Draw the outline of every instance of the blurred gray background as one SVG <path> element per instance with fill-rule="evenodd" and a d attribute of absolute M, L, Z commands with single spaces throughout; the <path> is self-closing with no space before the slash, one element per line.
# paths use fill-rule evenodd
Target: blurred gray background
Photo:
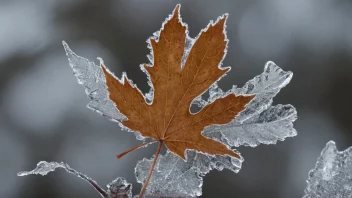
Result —
<path fill-rule="evenodd" d="M 77 54 L 97 62 L 96 57 L 102 57 L 107 65 L 119 77 L 124 70 L 143 92 L 149 91 L 146 76 L 139 68 L 139 64 L 148 62 L 146 54 L 150 53 L 145 40 L 160 28 L 162 23 L 178 2 L 182 4 L 181 12 L 184 22 L 188 23 L 191 37 L 196 36 L 208 23 L 224 13 L 229 13 L 227 29 L 230 42 L 224 66 L 232 65 L 232 70 L 220 83 L 221 88 L 228 89 L 234 84 L 242 85 L 248 80 L 262 72 L 266 61 L 272 60 L 285 70 L 294 71 L 293 81 L 273 100 L 277 104 L 292 104 L 298 109 L 298 120 L 294 123 L 299 135 L 276 145 L 261 145 L 255 148 L 242 147 L 238 148 L 246 160 L 238 175 L 228 171 L 213 171 L 204 178 L 203 197 L 272 198 L 293 198 L 302 197 L 309 171 L 314 167 L 317 158 L 328 140 L 335 140 L 340 151 L 352 145 L 352 120 L 350 111 L 352 80 L 352 0 L 190 0 L 186 1 L 164 0 L 119 0 L 115 1 L 79 0 L 0 0 L 0 198 L 73 198 L 77 197 L 98 198 L 98 194 L 84 181 L 62 171 L 52 173 L 45 177 L 37 176 L 17 177 L 16 172 L 33 169 L 38 161 L 63 161 L 98 181 L 103 186 L 118 176 L 124 177 L 133 184 L 133 194 L 138 193 L 141 186 L 135 182 L 134 169 L 136 162 L 144 157 L 150 157 L 154 154 L 156 145 L 131 153 L 118 161 L 115 155 L 140 143 L 132 133 L 121 131 L 117 125 L 85 107 L 89 100 L 73 75 L 60 41 L 65 40 Z"/>

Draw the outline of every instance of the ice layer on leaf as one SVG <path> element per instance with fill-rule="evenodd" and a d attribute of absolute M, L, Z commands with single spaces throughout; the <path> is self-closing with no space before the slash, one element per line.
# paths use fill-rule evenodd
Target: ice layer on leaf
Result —
<path fill-rule="evenodd" d="M 237 173 L 241 167 L 242 159 L 234 158 L 234 157 L 218 155 L 214 156 L 200 153 L 193 150 L 187 150 L 187 160 L 185 161 L 168 150 L 165 155 L 160 155 L 158 159 L 150 181 L 148 185 L 146 195 L 152 197 L 162 196 L 163 197 L 194 197 L 202 195 L 203 176 L 213 169 L 222 170 L 225 168 L 229 169 Z M 144 159 L 138 162 L 134 172 L 139 183 L 144 183 L 148 175 L 149 170 L 152 165 L 154 158 L 148 159 Z"/>
<path fill-rule="evenodd" d="M 320 156 L 317 161 L 315 168 L 309 172 L 309 177 L 307 183 L 308 183 L 305 192 L 304 198 L 348 198 L 352 197 L 352 147 L 350 147 L 344 151 L 340 152 L 338 151 L 334 142 L 330 141 L 323 150 Z"/>
<path fill-rule="evenodd" d="M 63 44 L 65 50 L 68 57 L 69 63 L 73 70 L 74 74 L 77 78 L 79 84 L 83 85 L 85 89 L 86 94 L 88 95 L 91 100 L 87 106 L 102 115 L 113 121 L 118 121 L 126 118 L 120 113 L 117 109 L 114 104 L 109 98 L 107 88 L 105 81 L 105 77 L 102 70 L 100 66 L 96 65 L 95 63 L 88 60 L 75 54 L 64 41 Z M 99 59 L 102 64 L 102 59 L 99 58 Z"/>
<path fill-rule="evenodd" d="M 107 198 L 132 198 L 132 184 L 128 183 L 124 178 L 119 177 L 107 185 L 108 190 L 107 191 Z"/>
<path fill-rule="evenodd" d="M 297 113 L 294 107 L 290 105 L 281 105 L 271 106 L 273 98 L 280 90 L 282 88 L 288 84 L 292 77 L 292 72 L 286 72 L 272 62 L 269 62 L 265 65 L 264 72 L 246 83 L 242 88 L 238 88 L 235 86 L 228 92 L 223 92 L 216 84 L 209 89 L 209 102 L 210 102 L 231 92 L 237 95 L 250 94 L 255 94 L 256 96 L 236 118 L 228 124 L 222 125 L 215 125 L 207 127 L 204 131 L 203 135 L 220 141 L 230 146 L 237 146 L 245 145 L 254 147 L 260 144 L 275 144 L 279 140 L 283 140 L 287 137 L 291 137 L 297 135 L 296 131 L 293 127 L 293 123 L 296 119 Z"/>
<path fill-rule="evenodd" d="M 102 197 L 107 198 L 107 194 L 97 183 L 97 182 L 85 175 L 73 169 L 67 164 L 62 162 L 61 163 L 55 162 L 51 162 L 41 161 L 37 164 L 36 168 L 30 171 L 24 171 L 20 172 L 17 174 L 18 176 L 37 175 L 39 174 L 43 176 L 49 174 L 47 173 L 55 171 L 57 168 L 61 168 L 65 170 L 69 173 L 73 174 L 87 182 L 94 188 L 97 190 Z"/>
<path fill-rule="evenodd" d="M 237 95 L 250 94 L 255 94 L 256 96 L 247 106 L 245 110 L 240 113 L 241 114 L 236 117 L 236 121 L 239 122 L 243 121 L 251 117 L 256 114 L 260 113 L 266 109 L 271 105 L 273 101 L 273 97 L 274 97 L 278 94 L 280 90 L 288 84 L 292 78 L 293 74 L 291 71 L 284 71 L 272 61 L 266 63 L 264 68 L 264 72 L 261 74 L 248 81 L 242 88 L 237 88 L 235 85 L 231 91 Z"/>

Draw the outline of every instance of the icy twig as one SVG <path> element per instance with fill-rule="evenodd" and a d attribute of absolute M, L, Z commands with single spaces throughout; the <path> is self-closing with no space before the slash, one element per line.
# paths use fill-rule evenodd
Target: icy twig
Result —
<path fill-rule="evenodd" d="M 97 182 L 85 175 L 73 169 L 67 164 L 62 162 L 61 163 L 55 162 L 51 162 L 41 161 L 36 165 L 38 166 L 34 169 L 30 171 L 23 171 L 18 173 L 17 175 L 19 176 L 36 175 L 40 174 L 40 175 L 44 176 L 51 172 L 55 171 L 57 168 L 61 168 L 72 174 L 73 174 L 84 180 L 93 186 L 99 193 L 102 197 L 106 198 L 108 197 L 107 192 L 98 185 Z"/>

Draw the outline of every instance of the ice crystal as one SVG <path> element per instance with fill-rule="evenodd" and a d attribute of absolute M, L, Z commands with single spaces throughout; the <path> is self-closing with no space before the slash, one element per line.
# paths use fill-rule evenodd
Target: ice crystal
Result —
<path fill-rule="evenodd" d="M 109 184 L 107 186 L 108 190 L 106 191 L 101 188 L 97 183 L 97 182 L 85 175 L 71 168 L 68 164 L 61 162 L 62 163 L 54 162 L 50 162 L 42 161 L 37 164 L 36 168 L 30 171 L 23 171 L 18 173 L 17 175 L 20 176 L 34 175 L 38 175 L 38 174 L 43 176 L 49 174 L 47 173 L 55 171 L 57 168 L 61 168 L 72 174 L 73 174 L 89 183 L 92 187 L 96 189 L 100 195 L 104 198 L 131 198 L 132 196 L 132 185 L 129 183 L 123 178 L 118 178 L 113 181 Z"/>
<path fill-rule="evenodd" d="M 329 141 L 318 159 L 315 168 L 309 172 L 308 184 L 305 190 L 305 194 L 303 198 L 351 198 L 352 196 L 352 147 L 350 147 L 344 151 L 340 152 L 338 151 L 334 142 L 333 141 Z"/>
<path fill-rule="evenodd" d="M 161 155 L 158 160 L 147 189 L 146 195 L 149 196 L 162 196 L 160 195 L 171 197 L 192 197 L 201 195 L 203 181 L 202 177 L 212 169 L 222 170 L 225 168 L 229 169 L 237 173 L 241 167 L 242 160 L 228 156 L 212 156 L 200 153 L 192 150 L 187 150 L 187 162 L 169 151 L 167 151 L 165 155 Z M 154 158 L 150 159 L 143 158 L 143 160 L 138 162 L 134 172 L 139 183 L 144 183 L 147 177 Z"/>
<path fill-rule="evenodd" d="M 237 95 L 250 94 L 255 94 L 256 96 L 238 116 L 234 120 L 227 124 L 223 125 L 215 125 L 207 127 L 202 134 L 208 137 L 214 138 L 230 146 L 235 146 L 237 147 L 243 145 L 254 147 L 260 144 L 275 144 L 279 140 L 283 140 L 287 137 L 291 137 L 297 135 L 296 131 L 293 127 L 293 123 L 296 119 L 297 115 L 295 108 L 290 105 L 281 105 L 271 106 L 274 96 L 285 86 L 289 83 L 292 77 L 293 73 L 284 71 L 273 62 L 269 62 L 265 65 L 264 72 L 246 83 L 242 88 L 237 88 L 235 85 L 229 92 L 224 92 L 214 84 L 209 90 L 209 102 L 210 102 L 226 94 L 233 93 Z"/>
<path fill-rule="evenodd" d="M 107 191 L 107 197 L 110 198 L 132 198 L 132 184 L 128 183 L 124 178 L 119 177 L 107 185 L 108 190 Z"/>
<path fill-rule="evenodd" d="M 77 77 L 78 83 L 83 85 L 85 89 L 86 94 L 88 95 L 91 100 L 87 106 L 91 109 L 95 111 L 113 121 L 117 121 L 125 118 L 125 116 L 120 113 L 117 109 L 114 104 L 109 98 L 106 84 L 106 80 L 101 67 L 90 61 L 82 57 L 78 56 L 71 50 L 67 44 L 63 41 L 64 48 L 68 57 L 69 63 L 73 70 L 76 77 Z M 98 58 L 102 64 L 103 63 L 102 59 Z"/>

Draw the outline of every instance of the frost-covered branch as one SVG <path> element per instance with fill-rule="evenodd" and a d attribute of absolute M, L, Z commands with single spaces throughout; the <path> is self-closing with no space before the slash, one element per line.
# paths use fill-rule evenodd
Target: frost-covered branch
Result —
<path fill-rule="evenodd" d="M 55 171 L 57 168 L 61 168 L 65 170 L 69 173 L 73 174 L 87 182 L 104 198 L 128 198 L 132 197 L 132 185 L 126 182 L 126 180 L 122 178 L 118 178 L 113 181 L 109 184 L 107 185 L 108 189 L 107 191 L 100 187 L 97 182 L 90 178 L 86 175 L 79 172 L 71 168 L 68 164 L 61 162 L 62 163 L 54 162 L 50 162 L 42 161 L 37 164 L 36 168 L 30 171 L 23 171 L 18 173 L 17 175 L 20 176 L 34 175 L 38 175 L 38 174 L 43 176 L 49 174 L 47 173 Z"/>

